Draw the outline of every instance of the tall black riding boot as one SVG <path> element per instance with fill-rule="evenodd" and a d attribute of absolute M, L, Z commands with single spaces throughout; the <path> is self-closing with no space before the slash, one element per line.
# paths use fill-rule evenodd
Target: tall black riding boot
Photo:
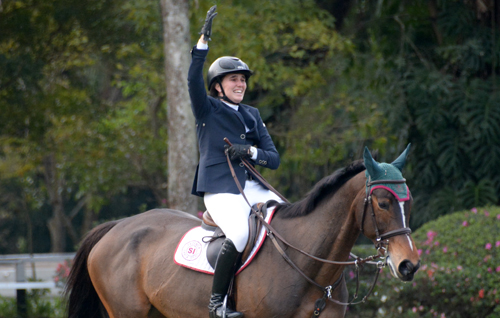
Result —
<path fill-rule="evenodd" d="M 236 249 L 233 243 L 230 239 L 226 239 L 222 246 L 216 262 L 215 271 L 213 281 L 212 293 L 209 305 L 209 318 L 223 318 L 223 305 L 224 299 L 228 291 L 232 278 L 234 277 L 236 264 L 237 259 L 240 253 Z M 226 308 L 225 318 L 236 318 L 243 317 L 242 313 L 234 311 L 228 308 Z"/>

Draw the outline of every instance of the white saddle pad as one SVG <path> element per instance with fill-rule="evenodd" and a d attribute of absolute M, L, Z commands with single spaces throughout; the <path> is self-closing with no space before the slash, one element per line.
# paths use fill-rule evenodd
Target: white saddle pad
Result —
<path fill-rule="evenodd" d="M 203 229 L 200 225 L 194 228 L 188 231 L 180 241 L 174 255 L 174 260 L 176 264 L 190 269 L 208 274 L 213 274 L 214 270 L 207 260 L 206 251 L 209 244 L 204 242 L 203 237 L 210 237 L 213 235 L 213 231 Z M 255 245 L 248 258 L 238 271 L 237 274 L 239 273 L 248 266 L 262 245 L 267 235 L 265 227 L 262 227 Z M 276 209 L 273 208 L 268 210 L 268 213 L 266 218 L 266 222 L 270 223 Z"/>

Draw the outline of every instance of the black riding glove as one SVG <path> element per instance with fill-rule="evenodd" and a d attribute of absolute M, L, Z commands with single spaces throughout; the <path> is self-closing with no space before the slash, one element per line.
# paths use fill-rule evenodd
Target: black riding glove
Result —
<path fill-rule="evenodd" d="M 231 146 L 225 146 L 226 150 L 230 156 L 230 160 L 249 158 L 251 157 L 251 146 L 247 145 L 238 144 L 234 144 Z"/>
<path fill-rule="evenodd" d="M 199 33 L 200 35 L 203 34 L 205 42 L 211 40 L 210 37 L 212 33 L 212 22 L 215 17 L 218 13 L 214 11 L 217 9 L 217 5 L 213 5 L 207 12 L 207 14 L 205 22 L 200 32 Z"/>

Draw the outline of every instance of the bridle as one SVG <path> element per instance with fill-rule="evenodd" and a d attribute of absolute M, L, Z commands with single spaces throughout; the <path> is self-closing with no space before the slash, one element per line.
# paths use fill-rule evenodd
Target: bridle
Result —
<path fill-rule="evenodd" d="M 361 221 L 361 225 L 360 229 L 363 234 L 364 232 L 364 224 L 365 216 L 368 205 L 371 207 L 371 214 L 376 236 L 376 248 L 379 249 L 379 245 L 384 244 L 382 243 L 390 238 L 401 235 L 407 235 L 412 233 L 411 229 L 406 227 L 406 224 L 403 224 L 403 228 L 398 229 L 387 232 L 381 235 L 379 229 L 377 225 L 371 194 L 368 190 L 372 185 L 381 184 L 403 184 L 407 182 L 404 178 L 400 180 L 387 180 L 367 181 L 366 186 L 366 195 L 364 203 L 364 207 L 362 216 Z M 401 213 L 405 213 L 402 210 Z"/>
<path fill-rule="evenodd" d="M 237 177 L 226 149 L 226 157 L 233 178 L 241 194 L 251 209 L 251 213 L 255 214 L 266 229 L 267 235 L 271 240 L 278 251 L 289 265 L 293 268 L 309 282 L 323 291 L 323 297 L 316 300 L 313 315 L 312 317 L 319 317 L 326 305 L 326 299 L 337 304 L 345 306 L 359 304 L 365 302 L 371 294 L 377 282 L 380 272 L 387 264 L 386 253 L 388 249 L 389 242 L 389 238 L 401 235 L 406 235 L 411 233 L 411 229 L 406 227 L 406 223 L 402 225 L 405 227 L 381 234 L 377 225 L 371 194 L 369 188 L 375 184 L 401 184 L 406 182 L 406 179 L 396 180 L 387 180 L 367 181 L 366 186 L 366 196 L 364 200 L 364 204 L 361 222 L 360 230 L 364 235 L 364 222 L 368 206 L 371 206 L 371 215 L 375 229 L 377 254 L 363 258 L 358 257 L 351 253 L 350 256 L 356 259 L 353 261 L 333 261 L 317 257 L 302 250 L 294 246 L 288 242 L 268 223 L 264 219 L 261 214 L 252 207 L 245 195 L 242 187 Z M 341 282 L 343 277 L 343 272 L 339 277 L 332 285 L 324 287 L 313 280 L 304 273 L 290 258 L 279 244 L 277 239 L 287 246 L 314 260 L 328 264 L 347 266 L 350 265 L 355 265 L 356 281 L 356 290 L 351 301 L 347 302 L 341 302 L 332 298 L 332 293 Z M 366 295 L 359 301 L 354 301 L 358 298 L 359 284 L 359 266 L 365 264 L 377 265 L 377 270 L 372 284 Z M 249 162 L 246 158 L 241 158 L 243 165 L 261 182 L 269 189 L 276 194 L 284 201 L 290 203 L 287 199 L 271 186 Z M 277 204 L 276 200 L 264 204 L 264 208 Z M 231 144 L 227 138 L 223 139 L 231 146 Z M 380 258 L 382 261 L 375 262 L 373 261 Z"/>

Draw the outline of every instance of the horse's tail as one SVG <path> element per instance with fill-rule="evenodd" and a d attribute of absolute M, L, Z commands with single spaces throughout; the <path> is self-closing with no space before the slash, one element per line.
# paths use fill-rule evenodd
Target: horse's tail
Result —
<path fill-rule="evenodd" d="M 98 226 L 89 232 L 82 242 L 75 256 L 65 289 L 65 294 L 68 300 L 68 304 L 67 309 L 69 318 L 101 318 L 100 312 L 102 303 L 91 281 L 88 270 L 87 263 L 88 257 L 92 249 L 104 235 L 110 231 L 120 220 L 105 223 Z"/>

